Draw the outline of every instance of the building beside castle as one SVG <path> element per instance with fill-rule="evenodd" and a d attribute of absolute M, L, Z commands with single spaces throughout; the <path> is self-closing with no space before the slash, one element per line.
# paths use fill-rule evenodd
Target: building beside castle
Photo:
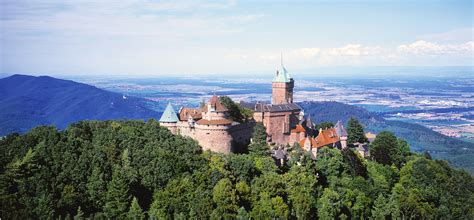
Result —
<path fill-rule="evenodd" d="M 215 95 L 201 108 L 180 108 L 177 113 L 169 102 L 168 105 L 159 121 L 162 126 L 166 127 L 174 134 L 178 134 L 196 139 L 203 148 L 203 150 L 210 150 L 215 152 L 226 153 L 238 151 L 240 146 L 245 146 L 250 143 L 253 130 L 254 123 L 261 123 L 265 126 L 268 137 L 267 142 L 276 149 L 282 149 L 289 145 L 299 144 L 305 150 L 311 153 L 312 157 L 315 158 L 318 150 L 325 146 L 331 146 L 341 148 L 347 148 L 347 133 L 340 121 L 332 128 L 315 130 L 315 125 L 310 117 L 305 118 L 303 109 L 293 102 L 293 98 L 294 80 L 282 63 L 280 69 L 276 73 L 272 81 L 272 96 L 271 103 L 241 103 L 247 108 L 253 110 L 253 119 L 243 123 L 239 123 L 231 120 L 229 116 L 229 110 L 220 102 L 219 98 Z M 276 152 L 280 157 L 284 157 L 283 151 Z"/>

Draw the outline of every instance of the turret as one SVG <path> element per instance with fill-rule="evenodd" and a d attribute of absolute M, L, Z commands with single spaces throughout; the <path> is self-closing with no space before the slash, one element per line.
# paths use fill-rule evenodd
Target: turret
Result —
<path fill-rule="evenodd" d="M 341 121 L 338 121 L 335 126 L 337 136 L 339 137 L 341 143 L 341 147 L 342 149 L 346 149 L 347 147 L 347 139 L 348 137 L 347 132 L 344 127 Z"/>
<path fill-rule="evenodd" d="M 159 121 L 161 126 L 167 127 L 174 135 L 176 132 L 176 127 L 178 120 L 179 120 L 176 112 L 175 112 L 171 103 L 168 103 L 168 104 Z"/>

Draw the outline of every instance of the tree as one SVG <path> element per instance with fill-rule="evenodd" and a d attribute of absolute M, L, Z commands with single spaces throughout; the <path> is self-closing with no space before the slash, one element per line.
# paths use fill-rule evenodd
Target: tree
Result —
<path fill-rule="evenodd" d="M 355 118 L 351 117 L 348 122 L 347 132 L 348 134 L 348 138 L 347 142 L 350 144 L 356 143 L 357 142 L 361 143 L 365 143 L 369 141 L 365 135 L 363 127 L 361 123 Z"/>
<path fill-rule="evenodd" d="M 377 162 L 382 164 L 389 165 L 393 164 L 399 167 L 404 163 L 406 159 L 405 159 L 408 154 L 409 156 L 409 147 L 406 141 L 397 138 L 393 133 L 387 131 L 383 131 L 378 134 L 373 142 L 369 145 L 369 149 L 371 158 Z"/>
<path fill-rule="evenodd" d="M 237 196 L 235 188 L 234 189 L 232 182 L 227 178 L 223 178 L 225 179 L 222 179 L 214 186 L 213 191 L 213 200 L 217 206 L 217 208 L 224 218 L 235 218 L 238 209 L 237 200 Z"/>
<path fill-rule="evenodd" d="M 244 207 L 240 207 L 242 208 L 239 208 L 236 218 L 238 220 L 246 220 L 250 219 L 250 215 L 249 214 Z"/>
<path fill-rule="evenodd" d="M 319 151 L 317 155 L 316 162 L 316 167 L 322 178 L 326 178 L 326 181 L 330 182 L 332 178 L 336 177 L 340 177 L 344 173 L 348 173 L 348 165 L 344 162 L 344 158 L 340 150 L 332 148 L 326 147 L 322 147 Z"/>
<path fill-rule="evenodd" d="M 92 205 L 95 210 L 93 211 L 102 210 L 102 209 L 105 203 L 104 199 L 105 200 L 107 192 L 107 183 L 104 179 L 104 174 L 98 166 L 95 166 L 92 171 L 91 177 L 90 175 L 86 188 L 87 186 L 87 191 L 89 200 L 92 202 Z"/>
<path fill-rule="evenodd" d="M 269 154 L 269 148 L 266 141 L 267 137 L 266 129 L 265 128 L 262 123 L 258 123 L 254 126 L 253 130 L 254 128 L 252 135 L 252 141 L 250 145 L 249 146 L 249 150 L 250 154 L 258 156 L 268 156 Z"/>
<path fill-rule="evenodd" d="M 392 208 L 390 204 L 390 200 L 391 199 L 387 198 L 381 194 L 379 194 L 377 198 L 374 202 L 373 209 L 372 207 L 371 215 L 372 219 L 386 219 L 392 215 Z"/>
<path fill-rule="evenodd" d="M 323 193 L 322 195 L 318 200 L 317 204 L 317 208 L 318 218 L 321 219 L 336 219 L 338 216 L 341 208 L 341 204 L 339 194 L 329 188 L 325 188 Z"/>
<path fill-rule="evenodd" d="M 320 122 L 322 123 L 315 124 L 315 130 L 324 129 L 330 128 L 334 127 L 334 123 L 332 122 Z"/>
<path fill-rule="evenodd" d="M 222 96 L 219 98 L 221 103 L 229 110 L 229 117 L 234 121 L 240 122 L 240 123 L 244 122 L 249 118 L 253 117 L 253 112 L 249 109 L 243 108 L 238 104 L 233 101 L 230 97 L 226 96 Z"/>
<path fill-rule="evenodd" d="M 316 175 L 310 173 L 305 170 L 304 167 L 298 166 L 293 166 L 290 171 L 291 172 L 286 173 L 287 190 L 288 194 L 288 198 L 291 203 L 292 208 L 294 209 L 295 215 L 297 219 L 308 219 L 312 217 L 309 214 L 311 209 L 315 208 L 316 202 L 314 199 L 316 194 L 315 189 L 317 179 Z"/>
<path fill-rule="evenodd" d="M 129 210 L 127 214 L 127 218 L 129 219 L 140 220 L 145 219 L 145 215 L 143 211 L 140 206 L 136 197 L 133 197 L 133 199 Z"/>
<path fill-rule="evenodd" d="M 108 185 L 108 189 L 106 197 L 106 201 L 104 210 L 107 217 L 112 219 L 119 218 L 125 218 L 128 210 L 131 197 L 129 190 L 129 186 L 127 181 L 127 177 L 123 170 L 118 166 L 113 167 L 113 175 L 111 180 Z"/>

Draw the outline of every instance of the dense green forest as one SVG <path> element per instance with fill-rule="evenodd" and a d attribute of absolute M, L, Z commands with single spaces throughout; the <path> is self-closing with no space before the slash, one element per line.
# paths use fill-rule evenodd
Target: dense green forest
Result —
<path fill-rule="evenodd" d="M 292 159 L 280 168 L 276 166 L 265 143 L 265 129 L 259 124 L 254 130 L 254 137 L 248 153 L 225 155 L 202 151 L 199 145 L 191 139 L 173 135 L 154 120 L 144 121 L 85 121 L 70 125 L 67 129 L 60 131 L 53 127 L 38 127 L 23 135 L 12 134 L 0 140 L 0 195 L 2 219 L 56 218 L 67 219 L 105 218 L 116 219 L 269 219 L 388 219 L 474 219 L 474 182 L 472 177 L 464 171 L 451 168 L 445 161 L 431 159 L 429 154 L 422 155 L 409 153 L 407 143 L 388 132 L 380 133 L 370 147 L 371 158 L 364 159 L 351 149 L 341 150 L 325 147 L 320 150 L 316 160 L 311 160 L 299 146 L 292 146 L 290 154 Z"/>

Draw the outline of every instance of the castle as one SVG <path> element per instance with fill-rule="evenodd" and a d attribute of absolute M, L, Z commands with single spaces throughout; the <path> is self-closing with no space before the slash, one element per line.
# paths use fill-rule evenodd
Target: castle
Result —
<path fill-rule="evenodd" d="M 253 110 L 253 119 L 243 123 L 232 121 L 229 116 L 229 110 L 220 102 L 219 98 L 215 94 L 202 108 L 180 108 L 177 113 L 169 102 L 162 116 L 159 121 L 161 126 L 168 128 L 174 134 L 178 134 L 196 139 L 203 148 L 203 150 L 210 150 L 215 152 L 226 153 L 238 151 L 238 146 L 245 146 L 249 144 L 252 136 L 253 126 L 257 123 L 263 123 L 266 129 L 267 135 L 267 142 L 271 145 L 275 147 L 274 153 L 280 155 L 285 146 L 297 143 L 305 150 L 311 153 L 312 157 L 315 159 L 318 149 L 327 145 L 340 148 L 347 148 L 347 133 L 340 121 L 333 127 L 315 131 L 315 125 L 310 117 L 305 118 L 303 109 L 293 102 L 293 98 L 294 80 L 284 66 L 281 63 L 281 68 L 277 70 L 272 82 L 272 97 L 271 104 L 261 103 L 241 103 L 241 106 Z"/>

